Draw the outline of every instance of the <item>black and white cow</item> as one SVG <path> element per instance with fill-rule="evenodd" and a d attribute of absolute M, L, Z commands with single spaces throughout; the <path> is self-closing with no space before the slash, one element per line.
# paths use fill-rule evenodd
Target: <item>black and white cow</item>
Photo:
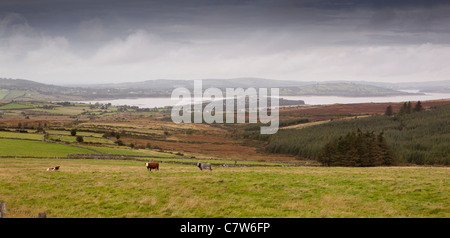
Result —
<path fill-rule="evenodd" d="M 199 169 L 201 170 L 209 168 L 211 171 L 212 169 L 211 163 L 199 163 L 201 162 L 197 163 L 197 167 L 201 168 Z"/>

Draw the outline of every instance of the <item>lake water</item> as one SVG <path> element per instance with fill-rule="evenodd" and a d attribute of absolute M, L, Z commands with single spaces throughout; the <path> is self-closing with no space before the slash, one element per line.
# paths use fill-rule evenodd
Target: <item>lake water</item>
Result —
<path fill-rule="evenodd" d="M 285 96 L 282 98 L 293 100 L 304 100 L 305 104 L 312 105 L 323 105 L 339 103 L 340 104 L 363 103 L 372 103 L 397 102 L 401 102 L 412 101 L 410 102 L 419 101 L 435 100 L 444 99 L 450 99 L 450 93 L 446 94 L 438 93 L 429 93 L 431 94 L 419 95 L 408 95 L 385 97 L 349 97 L 327 96 Z"/>
<path fill-rule="evenodd" d="M 423 95 L 408 95 L 385 97 L 349 97 L 327 96 L 282 96 L 281 98 L 292 100 L 303 100 L 308 105 L 320 105 L 335 104 L 368 103 L 393 102 L 420 101 L 444 99 L 450 99 L 450 93 L 431 93 Z M 172 98 L 164 97 L 162 98 L 146 98 L 126 99 L 122 99 L 99 101 L 83 101 L 83 103 L 91 103 L 93 104 L 98 102 L 103 104 L 110 103 L 113 105 L 122 105 L 137 106 L 141 108 L 153 108 L 158 107 L 173 106 L 179 102 L 179 100 L 170 100 Z M 198 98 L 193 100 L 198 101 Z"/>

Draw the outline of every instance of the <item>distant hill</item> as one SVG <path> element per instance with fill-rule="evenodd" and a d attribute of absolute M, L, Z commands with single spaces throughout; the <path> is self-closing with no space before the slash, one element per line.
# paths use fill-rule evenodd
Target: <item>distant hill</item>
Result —
<path fill-rule="evenodd" d="M 257 78 L 234 78 L 230 79 L 206 79 L 202 80 L 203 89 L 211 87 L 222 88 L 247 88 L 251 87 L 258 88 L 271 88 L 275 87 L 280 88 L 280 96 L 287 96 L 318 95 L 323 96 L 349 96 L 353 97 L 372 96 L 385 96 L 408 95 L 408 93 L 384 87 L 361 83 L 343 82 L 328 82 L 320 83 L 311 81 L 303 82 L 298 81 L 276 80 Z M 187 88 L 192 90 L 194 86 L 194 80 L 184 80 L 162 79 L 156 80 L 149 80 L 141 82 L 122 83 L 112 84 L 80 85 L 81 87 L 98 88 L 130 89 L 137 90 L 146 90 L 165 89 L 167 90 L 182 87 Z"/>
<path fill-rule="evenodd" d="M 296 87 L 283 88 L 279 91 L 281 95 L 290 95 L 301 96 L 303 95 L 330 96 L 364 97 L 381 96 L 390 96 L 405 95 L 409 95 L 410 93 L 385 88 L 376 86 L 359 84 L 351 83 L 320 83 L 322 84 L 304 85 L 306 86 Z"/>
<path fill-rule="evenodd" d="M 259 78 L 250 78 L 245 78 L 219 79 L 203 79 L 202 84 L 203 88 L 215 87 L 216 88 L 242 88 L 257 87 L 261 88 L 286 87 L 294 87 L 306 85 L 315 83 L 313 82 L 302 82 L 282 80 L 275 80 Z M 181 87 L 193 89 L 194 85 L 194 80 L 186 80 L 164 79 L 159 79 L 155 80 L 149 80 L 141 82 L 118 83 L 112 84 L 104 84 L 82 85 L 77 85 L 81 87 L 96 88 L 105 88 L 128 89 L 171 89 Z"/>
<path fill-rule="evenodd" d="M 170 97 L 174 88 L 183 87 L 193 90 L 194 80 L 173 80 L 165 79 L 126 83 L 110 84 L 64 86 L 45 84 L 23 79 L 4 79 L 0 78 L 0 101 L 14 100 L 57 101 L 103 100 L 129 98 L 156 97 Z M 352 97 L 371 96 L 384 96 L 407 95 L 407 93 L 387 88 L 377 86 L 362 84 L 343 82 L 338 83 L 334 82 L 327 83 L 303 82 L 254 78 L 234 78 L 232 79 L 208 79 L 202 80 L 203 89 L 214 87 L 222 89 L 229 88 L 280 88 L 280 96 L 295 96 L 310 95 L 333 96 L 348 96 Z"/>
<path fill-rule="evenodd" d="M 74 96 L 72 90 L 68 88 L 60 86 L 44 84 L 28 80 L 20 79 L 4 79 L 0 78 L 0 100 L 23 100 L 21 101 L 30 100 L 53 101 L 59 100 L 59 98 L 64 98 L 64 100 L 76 99 L 77 97 Z"/>
<path fill-rule="evenodd" d="M 405 89 L 418 90 L 421 92 L 425 92 L 446 93 L 450 93 L 450 80 L 445 80 L 447 81 L 439 81 L 421 82 L 401 83 L 397 83 L 395 89 Z"/>
<path fill-rule="evenodd" d="M 425 93 L 429 92 L 440 93 L 450 93 L 450 80 L 445 80 L 441 81 L 437 81 L 417 82 L 401 82 L 397 83 L 385 82 L 378 82 L 356 81 L 351 82 L 349 81 L 339 81 L 339 83 L 352 83 L 364 85 L 370 85 L 389 89 L 396 90 L 408 90 L 421 92 Z M 330 81 L 324 83 L 338 83 L 335 81 Z"/>

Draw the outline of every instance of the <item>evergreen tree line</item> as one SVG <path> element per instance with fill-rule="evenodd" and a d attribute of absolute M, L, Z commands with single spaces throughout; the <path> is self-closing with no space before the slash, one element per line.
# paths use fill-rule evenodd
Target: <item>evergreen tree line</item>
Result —
<path fill-rule="evenodd" d="M 373 132 L 367 132 L 363 133 L 360 129 L 356 132 L 351 132 L 342 138 L 342 136 L 329 142 L 318 154 L 318 161 L 327 166 L 338 166 L 359 167 L 386 166 L 393 165 L 395 161 L 393 152 L 386 142 L 382 132 L 376 136 Z"/>
<path fill-rule="evenodd" d="M 400 109 L 398 113 L 398 115 L 402 115 L 409 114 L 413 112 L 419 112 L 423 111 L 423 107 L 421 102 L 419 100 L 414 107 L 413 109 L 412 106 L 411 102 L 404 103 Z M 391 105 L 390 105 L 386 108 L 385 115 L 390 116 L 394 115 L 394 113 Z"/>
<path fill-rule="evenodd" d="M 409 163 L 421 165 L 426 164 L 430 165 L 434 164 L 445 165 L 450 165 L 450 104 L 446 104 L 435 107 L 430 110 L 421 110 L 415 113 L 397 114 L 393 116 L 388 116 L 380 115 L 362 118 L 347 120 L 335 120 L 328 123 L 307 127 L 300 129 L 289 129 L 279 130 L 276 134 L 269 136 L 266 148 L 267 152 L 296 155 L 299 159 L 307 159 L 318 160 L 320 151 L 330 142 L 351 132 L 355 132 L 359 129 L 363 131 L 373 131 L 376 133 L 384 132 L 383 137 L 394 152 L 394 156 L 399 164 Z"/>

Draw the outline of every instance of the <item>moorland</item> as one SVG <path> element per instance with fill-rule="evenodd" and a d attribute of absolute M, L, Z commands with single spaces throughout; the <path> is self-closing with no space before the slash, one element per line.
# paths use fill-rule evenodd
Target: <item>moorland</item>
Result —
<path fill-rule="evenodd" d="M 170 119 L 170 108 L 141 108 L 134 106 L 115 106 L 108 104 L 87 104 L 68 102 L 28 101 L 5 101 L 0 102 L 0 198 L 13 208 L 33 214 L 44 211 L 51 217 L 448 217 L 450 213 L 448 199 L 449 130 L 450 100 L 423 101 L 421 111 L 400 112 L 405 103 L 379 103 L 288 106 L 280 109 L 280 131 L 273 135 L 260 135 L 260 125 L 248 124 L 175 124 Z M 378 167 L 328 167 L 320 163 L 317 156 L 326 143 L 358 129 L 383 133 L 388 145 L 392 147 L 395 155 L 395 165 Z M 200 171 L 195 165 L 200 161 L 213 163 L 213 171 Z M 144 163 L 149 161 L 158 161 L 161 165 L 159 171 L 147 171 Z M 47 172 L 46 167 L 62 166 L 59 171 Z M 9 217 L 23 217 L 23 215 L 10 213 Z M 393 114 L 386 115 L 386 110 L 390 106 Z"/>

